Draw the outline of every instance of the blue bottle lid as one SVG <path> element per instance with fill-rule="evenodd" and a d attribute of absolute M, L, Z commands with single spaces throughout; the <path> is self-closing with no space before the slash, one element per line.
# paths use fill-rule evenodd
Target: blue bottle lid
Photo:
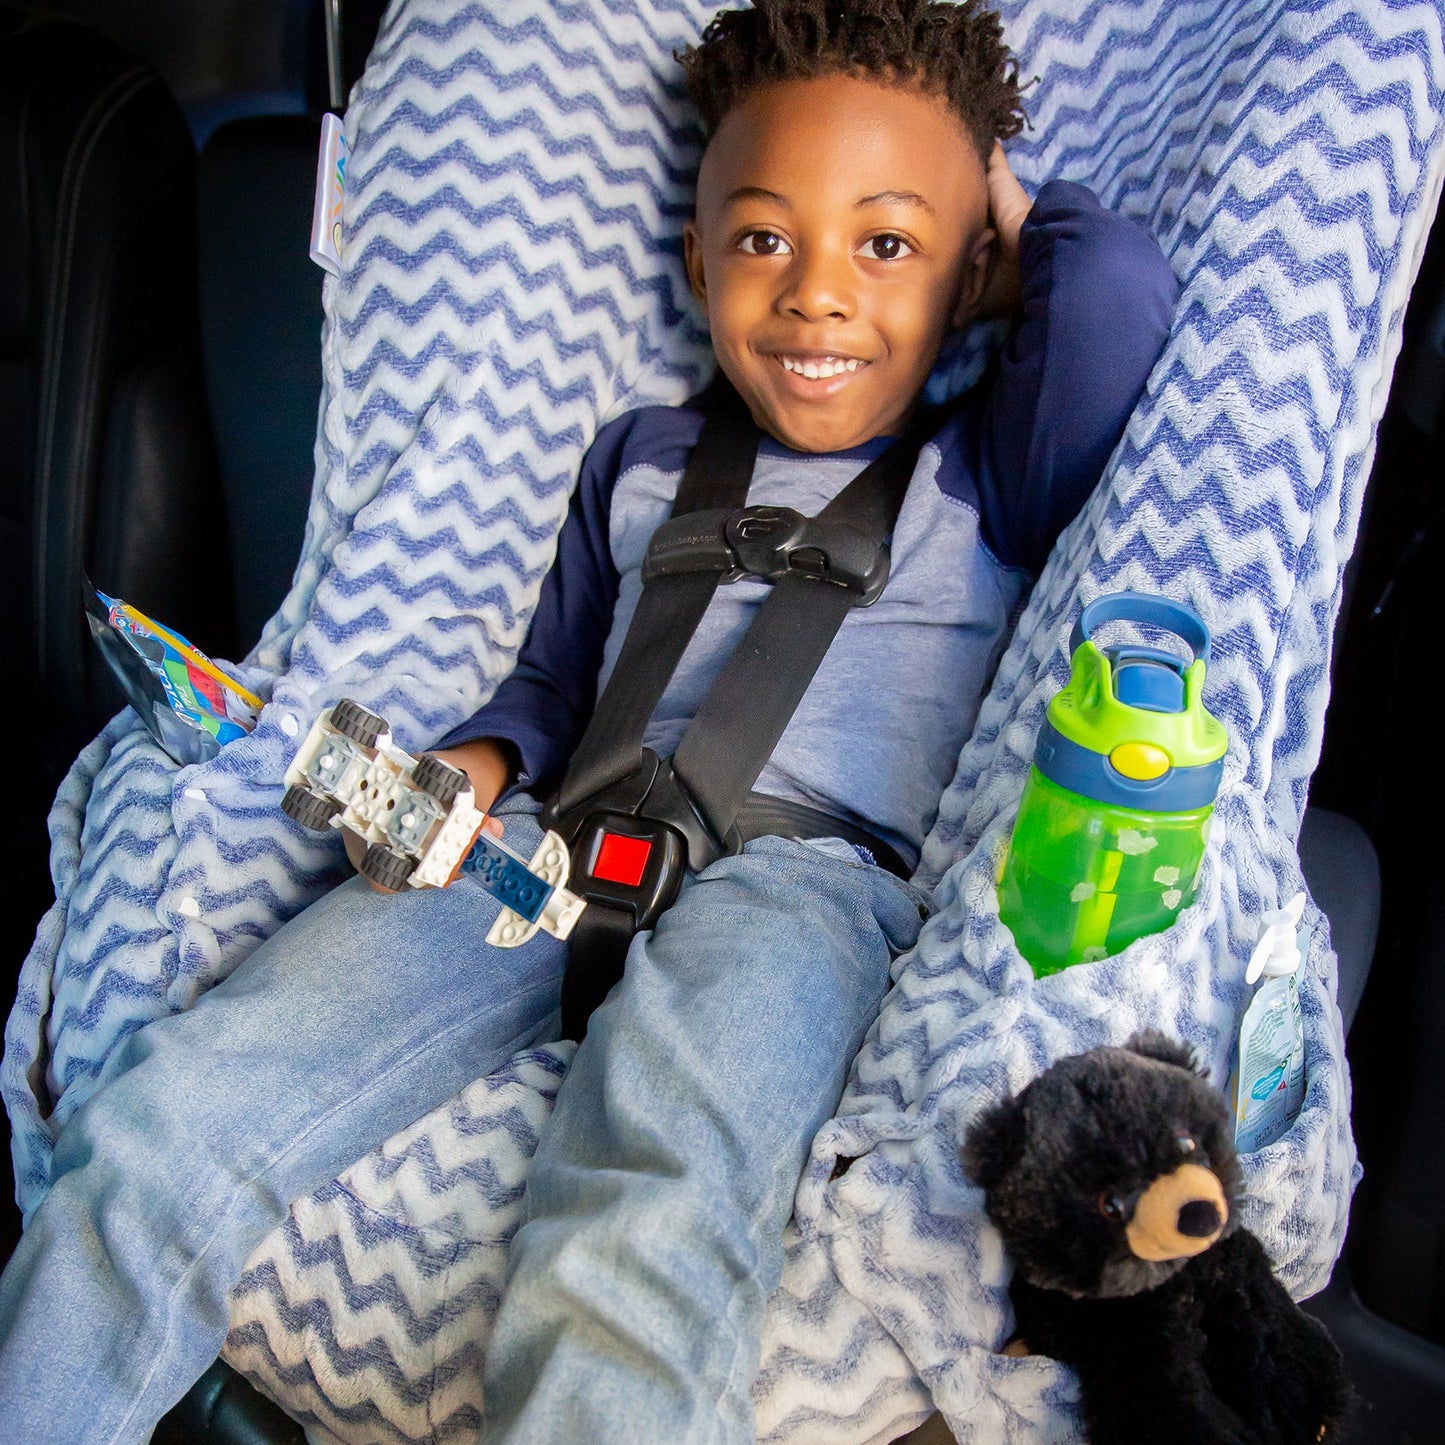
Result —
<path fill-rule="evenodd" d="M 1103 596 L 1084 608 L 1072 635 L 1072 677 L 1051 703 L 1036 746 L 1035 763 L 1041 773 L 1064 788 L 1100 802 L 1151 812 L 1180 812 L 1209 805 L 1217 794 L 1228 740 L 1222 724 L 1203 707 L 1202 691 L 1211 638 L 1203 621 L 1188 608 L 1167 598 L 1124 592 Z M 1092 640 L 1095 629 L 1110 621 L 1126 621 L 1163 630 L 1183 640 L 1192 655 L 1187 661 L 1171 651 L 1139 644 L 1101 648 Z"/>

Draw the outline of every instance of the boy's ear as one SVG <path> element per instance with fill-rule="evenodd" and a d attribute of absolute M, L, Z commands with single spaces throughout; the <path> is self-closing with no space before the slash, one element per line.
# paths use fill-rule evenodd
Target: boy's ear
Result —
<path fill-rule="evenodd" d="M 685 224 L 683 236 L 684 261 L 690 288 L 697 300 L 705 305 L 706 299 L 706 288 L 701 239 L 695 221 L 690 221 Z"/>
<path fill-rule="evenodd" d="M 999 248 L 996 230 L 987 227 L 975 239 L 965 260 L 959 299 L 951 322 L 955 329 L 962 329 L 978 316 L 985 297 L 988 293 L 999 258 Z"/>

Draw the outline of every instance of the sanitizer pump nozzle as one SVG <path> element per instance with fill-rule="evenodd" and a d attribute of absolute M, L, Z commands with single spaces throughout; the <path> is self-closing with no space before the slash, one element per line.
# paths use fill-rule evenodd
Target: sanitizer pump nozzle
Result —
<path fill-rule="evenodd" d="M 1299 892 L 1283 908 L 1267 912 L 1261 919 L 1262 932 L 1253 952 L 1245 974 L 1245 983 L 1252 986 L 1262 977 L 1273 978 L 1293 974 L 1299 967 L 1301 960 L 1298 943 L 1298 927 L 1305 901 L 1305 893 Z"/>

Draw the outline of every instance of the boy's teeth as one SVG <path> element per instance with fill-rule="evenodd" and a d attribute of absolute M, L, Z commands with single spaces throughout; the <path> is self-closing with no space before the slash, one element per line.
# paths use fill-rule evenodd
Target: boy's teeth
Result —
<path fill-rule="evenodd" d="M 860 363 L 857 359 L 844 360 L 837 358 L 827 358 L 820 362 L 807 361 L 801 362 L 783 356 L 781 360 L 784 369 L 800 374 L 810 379 L 827 379 L 839 374 L 856 371 Z"/>

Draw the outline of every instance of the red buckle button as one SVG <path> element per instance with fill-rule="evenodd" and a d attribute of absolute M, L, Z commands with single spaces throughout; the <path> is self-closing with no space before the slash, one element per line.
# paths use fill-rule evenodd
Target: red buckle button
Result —
<path fill-rule="evenodd" d="M 628 887 L 636 887 L 642 879 L 652 847 L 651 841 L 603 831 L 595 859 L 589 871 L 595 879 L 619 884 Z"/>

